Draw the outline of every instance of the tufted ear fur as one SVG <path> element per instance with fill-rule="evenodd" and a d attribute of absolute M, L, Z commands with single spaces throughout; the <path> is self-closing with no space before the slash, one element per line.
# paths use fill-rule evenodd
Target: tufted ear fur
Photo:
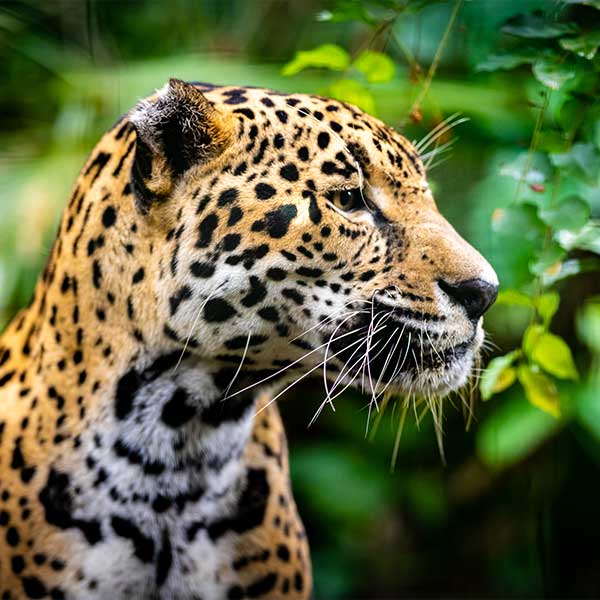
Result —
<path fill-rule="evenodd" d="M 215 109 L 197 88 L 180 80 L 173 79 L 153 97 L 140 103 L 129 116 L 137 134 L 135 155 L 131 172 L 132 187 L 142 211 L 147 212 L 152 202 L 165 200 L 172 192 L 180 176 L 191 167 L 215 157 L 226 147 L 231 137 L 231 126 L 229 120 Z"/>

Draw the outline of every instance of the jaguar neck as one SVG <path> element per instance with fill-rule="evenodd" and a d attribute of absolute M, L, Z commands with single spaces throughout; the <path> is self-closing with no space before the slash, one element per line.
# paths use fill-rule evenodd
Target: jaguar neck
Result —
<path fill-rule="evenodd" d="M 110 445 L 115 455 L 131 464 L 139 464 L 145 474 L 213 471 L 217 472 L 240 459 L 252 428 L 254 400 L 250 393 L 241 394 L 228 398 L 224 396 L 223 390 L 215 385 L 212 371 L 205 363 L 189 356 L 183 356 L 181 351 L 174 351 L 154 358 L 151 362 L 139 360 L 119 377 L 109 401 L 112 405 L 114 426 L 110 428 Z"/>
<path fill-rule="evenodd" d="M 103 481 L 110 480 L 114 497 L 120 497 L 125 489 L 139 488 L 138 494 L 152 495 L 152 490 L 173 489 L 175 497 L 210 488 L 219 493 L 220 487 L 238 476 L 239 464 L 250 435 L 254 414 L 254 395 L 250 392 L 225 396 L 225 382 L 231 380 L 231 370 L 178 349 L 153 350 L 136 347 L 136 355 L 128 356 L 119 352 L 125 345 L 118 330 L 87 340 L 78 324 L 63 322 L 58 336 L 52 322 L 61 309 L 46 305 L 39 296 L 16 323 L 13 346 L 26 351 L 38 367 L 21 382 L 21 397 L 46 414 L 54 414 L 55 418 L 45 419 L 42 428 L 35 433 L 37 444 L 48 449 L 58 470 L 66 469 L 73 462 L 84 462 L 101 488 Z M 47 398 L 41 407 L 41 397 Z"/>

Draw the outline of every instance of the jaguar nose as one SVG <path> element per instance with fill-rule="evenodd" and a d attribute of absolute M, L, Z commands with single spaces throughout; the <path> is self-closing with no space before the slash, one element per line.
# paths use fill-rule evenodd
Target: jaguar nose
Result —
<path fill-rule="evenodd" d="M 442 280 L 438 280 L 439 287 L 455 302 L 463 306 L 469 319 L 474 321 L 479 319 L 490 307 L 496 299 L 498 292 L 498 286 L 478 278 L 458 282 L 453 284 Z"/>

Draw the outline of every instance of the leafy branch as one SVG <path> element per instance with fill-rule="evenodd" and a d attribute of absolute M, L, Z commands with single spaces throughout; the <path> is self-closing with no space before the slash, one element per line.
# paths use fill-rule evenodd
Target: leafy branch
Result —
<path fill-rule="evenodd" d="M 520 224 L 520 234 L 529 237 L 537 248 L 529 265 L 531 280 L 519 290 L 504 290 L 499 299 L 500 304 L 527 307 L 531 312 L 531 321 L 523 334 L 521 348 L 492 360 L 482 378 L 481 389 L 483 398 L 487 399 L 518 381 L 532 404 L 556 417 L 561 415 L 560 396 L 555 380 L 576 380 L 578 373 L 571 349 L 565 340 L 548 330 L 562 298 L 554 289 L 558 283 L 576 275 L 600 268 L 600 233 L 599 222 L 592 217 L 593 192 L 599 188 L 600 146 L 591 126 L 596 123 L 599 115 L 596 99 L 598 91 L 598 62 L 595 58 L 600 44 L 600 37 L 596 31 L 586 32 L 577 22 L 551 19 L 538 12 L 511 19 L 501 30 L 517 40 L 510 50 L 490 56 L 479 68 L 485 71 L 504 69 L 510 70 L 528 64 L 542 90 L 543 104 L 539 112 L 528 153 L 502 169 L 505 174 L 518 180 L 516 203 L 494 214 L 494 229 L 501 238 L 511 236 L 516 224 Z M 551 96 L 554 112 L 558 117 L 557 124 L 546 118 Z M 544 142 L 544 128 L 554 127 L 553 143 Z M 574 103 L 581 117 L 572 119 Z"/>

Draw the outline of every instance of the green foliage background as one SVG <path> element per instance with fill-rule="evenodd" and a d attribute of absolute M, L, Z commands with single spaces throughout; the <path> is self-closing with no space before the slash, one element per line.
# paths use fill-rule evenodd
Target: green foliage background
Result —
<path fill-rule="evenodd" d="M 375 435 L 365 439 L 365 400 L 351 393 L 337 401 L 337 413 L 324 413 L 314 426 L 306 428 L 324 393 L 316 383 L 296 390 L 282 404 L 290 439 L 293 482 L 312 545 L 317 598 L 424 596 L 533 597 L 598 597 L 600 593 L 600 312 L 600 187 L 600 122 L 599 89 L 600 1 L 568 0 L 364 0 L 231 0 L 114 2 L 91 0 L 84 2 L 2 2 L 0 10 L 0 329 L 27 300 L 47 255 L 61 209 L 81 165 L 102 132 L 139 98 L 161 86 L 169 77 L 333 95 L 357 103 L 417 141 L 455 112 L 470 119 L 441 136 L 432 164 L 429 176 L 440 208 L 459 231 L 488 257 L 500 275 L 502 294 L 485 321 L 496 349 L 489 353 L 474 420 L 467 432 L 462 412 L 447 406 L 444 425 L 447 466 L 442 466 L 430 418 L 406 423 L 394 472 L 389 467 L 398 426 L 398 411 L 388 410 Z"/>

